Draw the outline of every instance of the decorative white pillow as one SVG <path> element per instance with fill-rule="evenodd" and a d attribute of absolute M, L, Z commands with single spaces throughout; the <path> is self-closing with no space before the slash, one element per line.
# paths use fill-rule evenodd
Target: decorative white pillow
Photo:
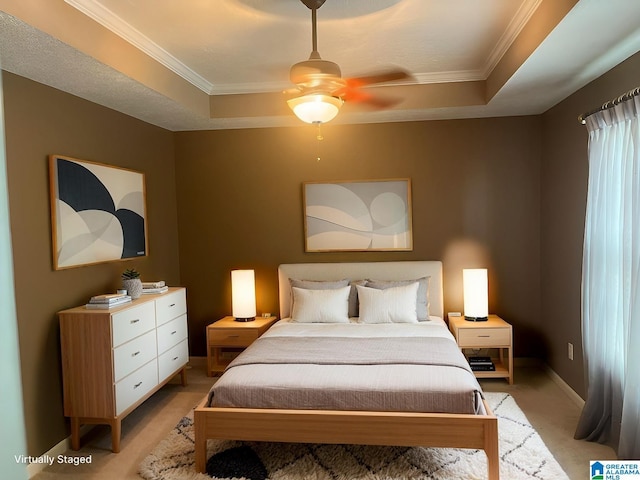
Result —
<path fill-rule="evenodd" d="M 290 288 L 294 287 L 303 289 L 320 290 L 336 289 L 345 287 L 350 284 L 348 279 L 334 280 L 312 280 L 289 278 Z M 295 304 L 295 299 L 293 295 L 293 290 L 290 290 L 290 299 L 291 311 L 293 311 Z"/>
<path fill-rule="evenodd" d="M 419 321 L 425 321 L 429 320 L 429 289 L 430 277 L 428 276 L 417 279 L 407 280 L 367 280 L 366 286 L 371 288 L 384 289 L 407 285 L 418 281 L 417 299 L 416 297 L 417 303 L 416 307 L 417 317 Z"/>
<path fill-rule="evenodd" d="M 291 318 L 293 322 L 308 323 L 349 323 L 348 310 L 348 300 L 351 287 L 347 286 L 339 289 L 326 289 L 320 290 L 292 287 L 294 300 Z"/>
<path fill-rule="evenodd" d="M 416 298 L 418 287 L 418 281 L 407 285 L 388 288 L 383 290 L 361 286 L 357 285 L 359 302 L 359 318 L 361 323 L 377 324 L 378 323 L 417 323 L 418 321 L 416 310 Z"/>

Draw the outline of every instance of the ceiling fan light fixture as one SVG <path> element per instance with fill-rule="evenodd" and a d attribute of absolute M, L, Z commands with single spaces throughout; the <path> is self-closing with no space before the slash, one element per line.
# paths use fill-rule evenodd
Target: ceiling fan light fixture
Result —
<path fill-rule="evenodd" d="M 342 98 L 320 93 L 313 93 L 290 99 L 286 102 L 299 119 L 307 123 L 316 124 L 325 123 L 335 118 L 344 102 Z"/>

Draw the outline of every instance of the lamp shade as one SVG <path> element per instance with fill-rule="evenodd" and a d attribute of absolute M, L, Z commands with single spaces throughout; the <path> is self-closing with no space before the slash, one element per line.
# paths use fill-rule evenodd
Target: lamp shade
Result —
<path fill-rule="evenodd" d="M 315 93 L 293 98 L 287 101 L 288 105 L 299 119 L 307 123 L 325 123 L 333 119 L 338 113 L 340 108 L 344 102 L 341 98 L 319 93 Z"/>
<path fill-rule="evenodd" d="M 256 315 L 255 277 L 254 270 L 231 270 L 232 290 L 232 314 L 235 319 L 239 321 L 247 321 L 254 320 Z"/>
<path fill-rule="evenodd" d="M 488 319 L 488 276 L 487 269 L 463 269 L 463 276 L 464 304 L 464 314 L 466 320 L 475 321 L 483 321 Z"/>

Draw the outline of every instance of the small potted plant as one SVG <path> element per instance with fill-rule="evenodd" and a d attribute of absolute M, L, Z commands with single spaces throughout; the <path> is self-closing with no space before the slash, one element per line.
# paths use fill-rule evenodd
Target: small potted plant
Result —
<path fill-rule="evenodd" d="M 127 294 L 133 299 L 139 298 L 141 296 L 143 287 L 140 277 L 140 273 L 134 269 L 128 269 L 123 272 L 122 276 L 123 284 L 123 288 L 127 290 Z"/>

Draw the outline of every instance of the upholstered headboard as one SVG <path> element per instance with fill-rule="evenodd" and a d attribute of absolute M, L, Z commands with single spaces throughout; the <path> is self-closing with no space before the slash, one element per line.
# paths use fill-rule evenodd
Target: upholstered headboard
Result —
<path fill-rule="evenodd" d="M 353 280 L 369 279 L 386 280 L 401 280 L 416 279 L 427 276 L 431 277 L 429 287 L 429 315 L 443 317 L 442 263 L 438 261 L 399 261 L 397 262 L 371 262 L 349 263 L 317 263 L 283 264 L 278 267 L 279 288 L 280 318 L 286 318 L 290 316 L 291 303 L 289 278 L 312 280 L 338 280 L 346 278 Z"/>

